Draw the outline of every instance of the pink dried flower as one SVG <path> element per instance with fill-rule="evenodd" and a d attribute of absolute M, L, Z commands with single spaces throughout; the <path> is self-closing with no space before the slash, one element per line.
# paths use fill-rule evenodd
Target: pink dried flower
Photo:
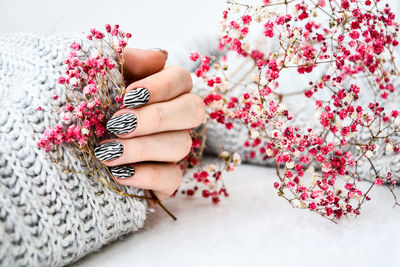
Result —
<path fill-rule="evenodd" d="M 369 200 L 368 191 L 364 192 L 356 188 L 362 177 L 355 171 L 363 160 L 373 166 L 374 162 L 367 161 L 377 153 L 379 140 L 373 134 L 367 146 L 357 146 L 354 142 L 362 131 L 370 132 L 375 127 L 386 130 L 379 132 L 379 139 L 388 143 L 387 150 L 400 153 L 399 144 L 391 144 L 393 135 L 398 134 L 399 114 L 398 110 L 388 111 L 382 99 L 389 99 L 395 90 L 393 79 L 400 74 L 392 69 L 396 64 L 391 53 L 392 46 L 398 45 L 397 34 L 400 25 L 394 21 L 394 15 L 388 7 L 380 8 L 378 2 L 374 11 L 365 7 L 372 3 L 356 0 L 341 0 L 337 9 L 324 8 L 328 3 L 324 0 L 319 0 L 317 6 L 310 1 L 296 2 L 294 14 L 276 12 L 270 14 L 264 24 L 264 41 L 271 44 L 269 38 L 276 38 L 278 45 L 269 50 L 250 50 L 255 43 L 247 37 L 253 30 L 250 26 L 251 21 L 261 22 L 265 18 L 264 13 L 270 1 L 264 1 L 265 6 L 253 9 L 251 4 L 242 15 L 235 15 L 237 6 L 224 12 L 221 24 L 225 30 L 221 37 L 217 48 L 221 50 L 225 48 L 253 63 L 255 68 L 247 73 L 247 77 L 236 77 L 232 80 L 223 72 L 228 69 L 226 55 L 214 63 L 204 56 L 202 63 L 195 72 L 210 88 L 210 93 L 203 99 L 208 111 L 208 119 L 224 125 L 230 129 L 234 122 L 244 125 L 249 133 L 249 139 L 243 145 L 251 150 L 244 158 L 260 157 L 285 167 L 278 171 L 278 180 L 274 186 L 292 205 L 306 207 L 333 221 L 344 216 L 360 214 L 361 199 Z M 281 105 L 286 96 L 285 88 L 280 85 L 281 74 L 292 68 L 296 68 L 300 80 L 310 79 L 307 87 L 297 93 L 299 99 L 306 97 L 315 102 L 317 127 L 304 129 L 296 125 L 290 110 Z M 371 77 L 371 84 L 378 99 L 365 106 L 359 99 L 369 88 L 351 84 L 355 77 Z M 313 167 L 313 186 L 304 186 L 308 178 L 305 174 L 308 167 Z M 229 91 L 231 86 L 242 90 L 238 98 L 230 98 Z M 319 15 L 334 18 L 329 24 L 313 19 Z M 318 80 L 311 80 L 306 73 L 322 73 Z M 341 180 L 351 176 L 353 181 L 340 186 Z M 377 178 L 374 184 L 379 185 L 384 180 Z M 358 155 L 353 156 L 349 151 L 361 151 Z M 257 92 L 248 93 L 249 88 L 255 88 Z M 322 89 L 329 97 L 321 97 Z M 236 80 L 251 81 L 237 84 Z M 386 175 L 377 173 L 377 177 L 386 177 Z M 198 57 L 189 57 L 195 61 Z M 219 84 L 224 86 L 222 91 Z M 344 9 L 347 15 L 343 16 Z"/>
<path fill-rule="evenodd" d="M 200 56 L 198 52 L 192 52 L 190 55 L 190 59 L 193 61 L 197 61 L 197 60 L 199 57 Z"/>
<path fill-rule="evenodd" d="M 68 97 L 71 99 L 62 107 L 65 112 L 61 117 L 63 124 L 58 124 L 54 127 L 46 130 L 42 139 L 38 142 L 38 146 L 48 152 L 49 152 L 56 146 L 63 144 L 76 144 L 81 148 L 87 145 L 89 138 L 93 135 L 100 137 L 104 136 L 106 132 L 104 125 L 105 115 L 109 108 L 108 106 L 102 103 L 103 96 L 109 94 L 102 91 L 99 96 L 99 91 L 104 90 L 103 85 L 105 82 L 98 77 L 106 76 L 107 72 L 115 68 L 116 64 L 109 58 L 105 56 L 101 56 L 102 53 L 98 52 L 93 53 L 90 57 L 85 53 L 81 52 L 82 48 L 80 44 L 75 42 L 70 45 L 72 50 L 65 62 L 67 69 L 65 73 L 65 77 L 58 77 L 57 83 L 65 85 L 67 95 L 77 88 L 81 88 L 83 95 L 85 95 L 87 100 L 78 102 L 75 97 Z M 132 34 L 123 34 L 118 30 L 120 26 L 116 25 L 112 28 L 108 23 L 105 27 L 107 34 L 116 31 L 121 34 L 122 39 L 118 39 L 118 49 L 114 50 L 118 53 L 127 45 L 127 41 L 123 38 L 130 38 Z M 89 40 L 97 39 L 101 41 L 105 36 L 104 33 L 93 28 L 88 36 Z M 122 99 L 120 94 L 116 99 L 116 103 L 120 103 Z M 58 100 L 58 94 L 52 98 Z"/>
<path fill-rule="evenodd" d="M 274 35 L 273 27 L 273 23 L 270 21 L 269 21 L 265 23 L 264 28 L 264 35 L 267 37 L 273 37 Z"/>
<path fill-rule="evenodd" d="M 80 44 L 79 44 L 75 42 L 71 44 L 71 49 L 72 49 L 77 51 L 81 49 L 81 48 Z"/>

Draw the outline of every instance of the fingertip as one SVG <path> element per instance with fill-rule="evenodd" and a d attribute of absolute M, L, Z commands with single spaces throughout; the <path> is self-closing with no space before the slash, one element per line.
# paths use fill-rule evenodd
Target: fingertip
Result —
<path fill-rule="evenodd" d="M 113 166 L 112 163 L 120 158 L 124 152 L 124 145 L 119 140 L 115 139 L 109 139 L 101 142 L 97 145 L 93 151 L 95 157 L 105 165 L 109 166 Z"/>
<path fill-rule="evenodd" d="M 147 50 L 150 50 L 163 53 L 165 57 L 165 60 L 169 59 L 168 58 L 168 51 L 160 48 L 151 48 Z"/>
<path fill-rule="evenodd" d="M 132 111 L 127 109 L 122 109 L 113 114 L 113 116 L 107 121 L 106 126 L 107 130 L 115 135 L 120 138 L 127 138 L 131 136 L 132 134 L 136 129 L 138 125 L 138 118 L 135 112 Z"/>
<path fill-rule="evenodd" d="M 126 79 L 131 80 L 138 80 L 158 72 L 164 68 L 168 54 L 165 50 L 161 49 L 148 49 L 126 48 L 123 55 L 124 59 L 124 68 L 125 72 L 124 74 Z"/>
<path fill-rule="evenodd" d="M 133 177 L 135 174 L 135 169 L 133 166 L 129 165 L 120 165 L 122 166 L 118 166 L 110 167 L 110 171 L 111 173 L 118 183 L 123 184 L 129 183 L 129 179 Z"/>

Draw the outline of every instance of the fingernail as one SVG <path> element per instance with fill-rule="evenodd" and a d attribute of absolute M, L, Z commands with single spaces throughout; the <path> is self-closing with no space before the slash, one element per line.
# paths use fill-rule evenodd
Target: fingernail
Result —
<path fill-rule="evenodd" d="M 149 91 L 145 88 L 137 88 L 127 92 L 125 95 L 123 103 L 126 108 L 136 108 L 145 105 L 149 100 L 150 96 Z"/>
<path fill-rule="evenodd" d="M 150 50 L 160 52 L 162 52 L 165 56 L 167 60 L 168 58 L 168 51 L 165 50 L 160 48 L 149 48 L 151 49 L 147 49 Z"/>
<path fill-rule="evenodd" d="M 137 117 L 132 113 L 128 113 L 120 115 L 111 118 L 107 123 L 107 129 L 111 132 L 115 134 L 124 134 L 128 133 L 132 131 L 136 128 L 137 124 Z"/>
<path fill-rule="evenodd" d="M 94 149 L 94 153 L 97 159 L 101 160 L 102 161 L 107 161 L 115 159 L 119 157 L 123 154 L 123 146 L 121 142 L 117 141 L 112 141 L 102 144 Z"/>
<path fill-rule="evenodd" d="M 134 175 L 135 174 L 135 170 L 133 167 L 129 166 L 117 166 L 110 168 L 111 172 L 114 177 L 119 179 L 124 178 L 128 178 Z"/>

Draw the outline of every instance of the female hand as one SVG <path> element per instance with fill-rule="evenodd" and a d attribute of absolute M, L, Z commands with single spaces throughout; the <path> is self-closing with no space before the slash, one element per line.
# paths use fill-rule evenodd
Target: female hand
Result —
<path fill-rule="evenodd" d="M 166 199 L 175 192 L 182 180 L 182 172 L 176 163 L 187 155 L 190 151 L 192 142 L 188 129 L 199 126 L 203 122 L 205 114 L 205 108 L 200 97 L 190 93 L 192 86 L 192 81 L 189 72 L 180 67 L 171 66 L 164 69 L 167 53 L 162 50 L 146 50 L 127 48 L 124 52 L 124 75 L 127 80 L 132 81 L 127 88 L 124 98 L 125 108 L 117 111 L 107 123 L 107 129 L 118 137 L 102 141 L 95 149 L 95 156 L 106 165 L 111 167 L 111 172 L 119 184 L 145 189 L 152 190 L 160 200 Z"/>

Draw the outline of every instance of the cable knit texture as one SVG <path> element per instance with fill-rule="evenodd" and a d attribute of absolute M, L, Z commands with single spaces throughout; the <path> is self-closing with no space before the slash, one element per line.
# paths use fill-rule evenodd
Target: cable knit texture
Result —
<path fill-rule="evenodd" d="M 58 114 L 52 114 L 53 106 L 61 103 L 51 98 L 56 94 L 61 95 L 63 88 L 58 86 L 55 82 L 64 69 L 62 64 L 71 42 L 82 36 L 78 35 L 43 37 L 31 35 L 18 35 L 14 34 L 0 37 L 0 210 L 0 266 L 58 266 L 71 263 L 107 243 L 127 233 L 134 231 L 143 226 L 146 215 L 146 205 L 144 201 L 119 195 L 107 189 L 94 179 L 85 175 L 62 173 L 59 167 L 50 161 L 48 154 L 39 149 L 36 144 L 46 128 L 54 126 L 58 120 Z M 84 169 L 80 162 L 66 149 L 61 149 L 61 154 L 65 162 L 76 170 Z M 128 188 L 127 192 L 133 194 L 143 194 L 142 190 Z M 36 111 L 39 106 L 43 108 L 42 112 Z"/>

